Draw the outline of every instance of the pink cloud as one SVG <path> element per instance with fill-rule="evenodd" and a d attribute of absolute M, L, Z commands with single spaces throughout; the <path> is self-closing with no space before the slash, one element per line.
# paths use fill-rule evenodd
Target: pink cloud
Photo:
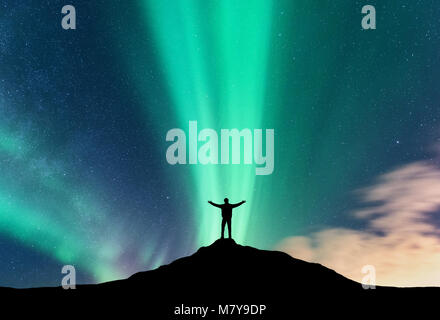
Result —
<path fill-rule="evenodd" d="M 416 162 L 397 169 L 380 177 L 375 185 L 358 191 L 362 198 L 369 206 L 353 213 L 354 218 L 367 221 L 368 227 L 364 230 L 358 230 L 343 228 L 328 228 L 307 236 L 295 236 L 285 239 L 278 245 L 278 249 L 303 260 L 320 263 L 351 279 L 360 282 L 364 276 L 361 271 L 363 265 L 373 265 L 376 269 L 376 284 L 391 286 L 440 286 L 440 232 L 431 221 L 440 215 L 440 169 L 426 162 Z"/>

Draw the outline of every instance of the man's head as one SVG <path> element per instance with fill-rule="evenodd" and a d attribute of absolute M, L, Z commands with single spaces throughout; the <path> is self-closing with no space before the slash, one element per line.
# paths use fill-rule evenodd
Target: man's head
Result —
<path fill-rule="evenodd" d="M 229 203 L 229 199 L 228 198 L 224 198 L 224 203 Z"/>

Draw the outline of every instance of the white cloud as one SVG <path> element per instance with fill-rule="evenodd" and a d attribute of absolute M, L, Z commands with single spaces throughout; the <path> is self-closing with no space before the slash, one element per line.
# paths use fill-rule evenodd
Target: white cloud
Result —
<path fill-rule="evenodd" d="M 358 230 L 343 228 L 333 228 L 325 229 L 304 237 L 295 236 L 286 239 L 279 244 L 278 249 L 300 259 L 320 263 L 355 281 L 361 282 L 364 275 L 360 272 L 364 265 L 373 265 L 376 269 L 376 281 L 377 285 L 400 286 L 440 286 L 440 232 L 432 221 L 436 219 L 440 226 L 440 169 L 426 162 L 416 162 L 393 171 L 380 177 L 377 184 L 373 186 L 359 191 L 362 197 L 369 206 L 354 212 L 354 217 L 367 221 L 367 228 L 363 230 Z"/>

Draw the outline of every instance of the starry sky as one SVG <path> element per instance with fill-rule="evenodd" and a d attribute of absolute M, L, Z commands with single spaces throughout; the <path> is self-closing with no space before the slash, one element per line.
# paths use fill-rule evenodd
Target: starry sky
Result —
<path fill-rule="evenodd" d="M 440 285 L 439 275 L 433 272 L 440 269 L 440 104 L 440 2 L 433 0 L 404 0 L 398 1 L 346 0 L 164 1 L 142 0 L 116 1 L 0 0 L 0 286 L 27 287 L 60 285 L 62 265 L 75 265 L 79 284 L 124 278 L 138 271 L 152 269 L 188 254 L 220 237 L 220 213 L 206 201 L 220 202 L 227 196 L 231 202 L 248 201 L 234 212 L 233 236 L 239 243 L 265 249 L 280 249 L 296 257 L 324 264 L 360 282 L 362 264 L 376 265 L 379 285 Z M 189 121 L 197 120 L 199 128 L 275 129 L 275 163 L 272 175 L 255 176 L 255 165 L 169 165 L 166 160 L 166 132 L 174 127 L 187 131 Z M 377 30 L 361 30 L 362 6 L 372 4 L 377 10 Z M 63 30 L 61 8 L 67 4 L 76 6 L 76 30 Z M 390 262 L 385 259 L 391 251 L 399 255 Z M 430 264 L 430 270 L 420 270 L 420 266 Z"/>

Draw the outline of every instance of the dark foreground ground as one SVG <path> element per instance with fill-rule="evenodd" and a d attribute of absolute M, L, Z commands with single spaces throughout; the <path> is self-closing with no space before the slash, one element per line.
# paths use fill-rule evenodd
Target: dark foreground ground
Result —
<path fill-rule="evenodd" d="M 15 316 L 35 316 L 39 314 L 49 318 L 58 318 L 66 316 L 95 317 L 100 319 L 108 316 L 126 319 L 266 319 L 301 319 L 332 316 L 339 318 L 380 317 L 388 316 L 393 319 L 399 316 L 418 315 L 418 318 L 429 310 L 440 309 L 440 288 L 400 288 L 378 287 L 374 290 L 364 290 L 360 284 L 350 280 L 321 265 L 295 259 L 284 253 L 273 251 L 265 251 L 238 245 L 232 240 L 216 240 L 211 246 L 201 248 L 191 256 L 179 259 L 170 264 L 151 271 L 137 273 L 127 279 L 96 285 L 80 285 L 74 290 L 64 290 L 60 288 L 15 289 L 0 288 L 0 305 L 3 312 L 12 311 Z M 191 315 L 177 314 L 191 312 Z"/>

